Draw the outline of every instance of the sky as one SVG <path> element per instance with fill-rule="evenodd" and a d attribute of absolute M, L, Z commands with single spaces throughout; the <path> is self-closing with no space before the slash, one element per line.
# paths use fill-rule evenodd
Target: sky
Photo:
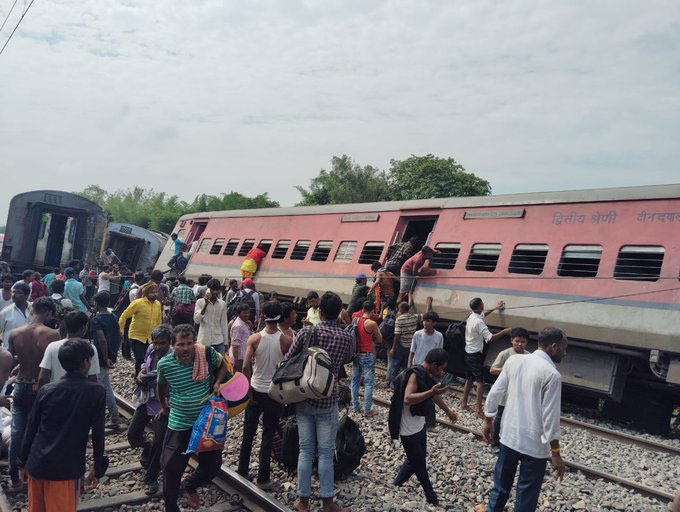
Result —
<path fill-rule="evenodd" d="M 265 192 L 285 206 L 300 201 L 294 185 L 306 185 L 336 155 L 348 154 L 358 163 L 388 169 L 390 160 L 428 154 L 454 158 L 468 170 L 491 182 L 494 194 L 680 182 L 680 6 L 677 1 L 534 2 L 525 0 L 428 2 L 423 0 L 253 1 L 208 0 L 147 2 L 126 0 L 36 0 L 0 58 L 0 219 L 5 219 L 12 195 L 41 188 L 75 191 L 95 183 L 110 191 L 137 185 L 175 194 L 188 201 L 199 193 L 218 194 L 234 190 L 249 196 Z M 1 46 L 17 22 L 26 3 L 19 0 L 0 35 Z M 0 21 L 4 19 L 14 0 L 0 0 Z"/>

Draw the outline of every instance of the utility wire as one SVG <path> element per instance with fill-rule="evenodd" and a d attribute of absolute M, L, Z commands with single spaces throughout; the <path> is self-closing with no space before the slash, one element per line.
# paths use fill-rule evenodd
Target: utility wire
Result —
<path fill-rule="evenodd" d="M 1 33 L 5 25 L 18 1 L 19 0 L 15 0 L 5 18 L 1 26 L 0 27 L 0 31 Z"/>
<path fill-rule="evenodd" d="M 3 55 L 2 54 L 12 38 L 17 29 L 35 0 L 31 0 L 30 2 L 22 14 L 16 25 L 10 34 L 7 40 L 3 46 L 0 50 L 0 55 Z"/>

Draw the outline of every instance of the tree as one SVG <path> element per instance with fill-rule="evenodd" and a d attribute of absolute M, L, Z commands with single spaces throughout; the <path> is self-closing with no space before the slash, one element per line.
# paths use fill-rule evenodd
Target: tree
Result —
<path fill-rule="evenodd" d="M 408 200 L 413 199 L 422 199 L 438 197 L 453 197 L 489 195 L 491 191 L 491 186 L 489 182 L 465 171 L 464 167 L 452 158 L 440 158 L 430 154 L 423 156 L 412 156 L 404 160 L 390 160 L 389 178 L 394 199 Z"/>
<path fill-rule="evenodd" d="M 363 166 L 357 165 L 347 154 L 340 157 L 334 156 L 331 160 L 331 171 L 322 169 L 317 177 L 313 178 L 308 189 L 298 186 L 294 187 L 302 194 L 302 200 L 297 206 L 369 202 L 390 200 L 389 182 L 384 172 L 369 165 Z"/>

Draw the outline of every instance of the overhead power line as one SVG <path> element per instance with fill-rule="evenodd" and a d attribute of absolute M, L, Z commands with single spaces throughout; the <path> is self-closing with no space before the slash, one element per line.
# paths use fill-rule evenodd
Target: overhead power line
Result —
<path fill-rule="evenodd" d="M 18 1 L 19 0 L 15 0 L 5 18 L 3 21 L 2 25 L 0 27 L 0 31 L 1 33 L 5 25 Z"/>
<path fill-rule="evenodd" d="M 0 50 L 0 54 L 1 56 L 16 31 L 35 0 L 31 0 L 30 2 L 22 14 L 20 18 L 12 31 L 9 36 L 7 40 L 4 44 Z M 16 5 L 16 0 L 15 3 Z M 4 22 L 3 25 L 4 27 Z"/>

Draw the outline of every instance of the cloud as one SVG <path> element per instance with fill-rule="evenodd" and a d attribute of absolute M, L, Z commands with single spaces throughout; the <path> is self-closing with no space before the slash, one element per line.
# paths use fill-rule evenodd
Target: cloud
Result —
<path fill-rule="evenodd" d="M 525 1 L 394 2 L 216 1 L 156 3 L 106 0 L 48 0 L 35 3 L 0 60 L 0 159 L 4 184 L 0 191 L 0 217 L 4 217 L 11 195 L 34 188 L 80 189 L 94 182 L 110 190 L 140 185 L 177 194 L 186 200 L 201 192 L 217 193 L 235 190 L 249 195 L 266 192 L 286 206 L 300 198 L 292 185 L 305 184 L 336 154 L 349 154 L 358 162 L 386 168 L 390 159 L 428 153 L 454 157 L 468 169 L 491 181 L 495 193 L 678 182 L 680 110 L 680 13 L 675 2 L 537 3 Z M 15 11 L 7 24 L 13 26 L 21 13 Z"/>

